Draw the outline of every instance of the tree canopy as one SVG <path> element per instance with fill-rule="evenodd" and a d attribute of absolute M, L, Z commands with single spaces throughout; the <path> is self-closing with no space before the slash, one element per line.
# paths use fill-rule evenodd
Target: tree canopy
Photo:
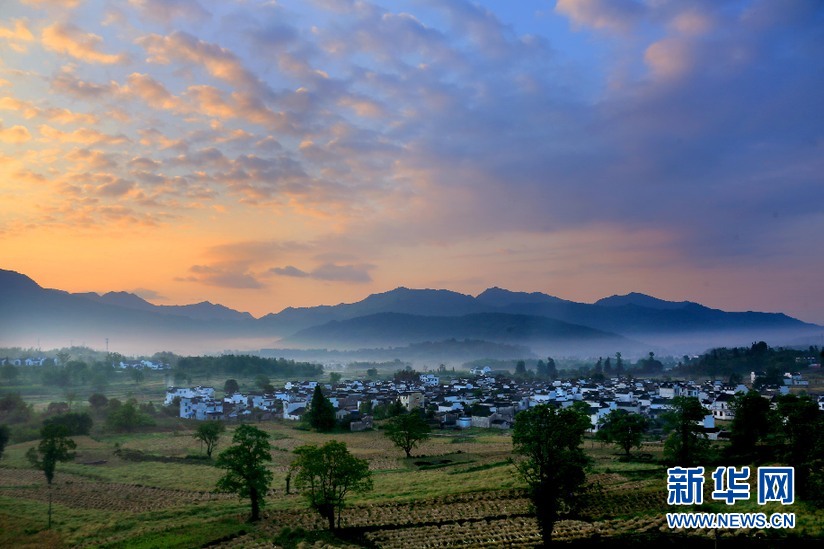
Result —
<path fill-rule="evenodd" d="M 9 440 L 10 436 L 10 431 L 7 425 L 0 424 L 0 459 L 2 458 L 5 448 L 5 447 Z"/>
<path fill-rule="evenodd" d="M 265 504 L 265 495 L 274 475 L 266 467 L 266 463 L 271 461 L 269 435 L 256 427 L 248 425 L 240 425 L 236 430 L 233 436 L 233 445 L 222 452 L 217 459 L 216 466 L 227 471 L 217 482 L 217 488 L 221 491 L 235 493 L 241 498 L 249 497 L 251 504 L 250 522 L 260 520 L 260 510 Z"/>
<path fill-rule="evenodd" d="M 198 427 L 193 436 L 197 440 L 206 445 L 207 456 L 211 459 L 212 453 L 218 442 L 221 434 L 225 431 L 225 425 L 220 421 L 209 420 L 209 421 L 201 422 Z"/>
<path fill-rule="evenodd" d="M 599 440 L 618 445 L 629 457 L 631 448 L 640 448 L 643 434 L 649 426 L 649 422 L 647 418 L 639 414 L 629 413 L 624 410 L 613 410 L 606 417 L 604 423 L 598 431 L 595 437 Z"/>
<path fill-rule="evenodd" d="M 68 430 L 66 426 L 61 424 L 45 424 L 41 430 L 41 439 L 38 446 L 30 448 L 25 455 L 34 468 L 42 470 L 46 478 L 49 490 L 48 525 L 50 529 L 52 512 L 51 497 L 51 488 L 57 464 L 73 460 L 76 454 L 72 451 L 77 447 L 75 443 L 68 435 Z"/>
<path fill-rule="evenodd" d="M 306 414 L 306 418 L 310 426 L 318 431 L 325 432 L 331 431 L 335 426 L 336 422 L 334 405 L 323 394 L 320 385 L 316 385 L 314 390 L 309 409 Z"/>
<path fill-rule="evenodd" d="M 352 492 L 361 492 L 371 490 L 372 486 L 371 474 L 367 461 L 353 456 L 344 443 L 332 440 L 320 447 L 312 445 L 305 445 L 294 449 L 297 457 L 291 466 L 298 471 L 294 483 L 306 496 L 310 506 L 328 521 L 329 529 L 334 530 L 336 526 L 340 526 L 340 512 L 344 506 L 346 496 Z"/>
<path fill-rule="evenodd" d="M 412 413 L 399 415 L 388 420 L 384 426 L 384 434 L 399 448 L 405 451 L 407 458 L 411 457 L 411 450 L 420 443 L 428 439 L 430 435 L 430 427 L 417 411 Z"/>
<path fill-rule="evenodd" d="M 731 450 L 739 456 L 747 458 L 752 457 L 755 452 L 758 442 L 766 439 L 772 430 L 773 416 L 769 400 L 761 396 L 758 392 L 753 390 L 745 393 L 740 393 L 734 397 L 730 405 L 734 415 L 730 427 Z"/>
<path fill-rule="evenodd" d="M 516 463 L 518 473 L 527 482 L 530 499 L 535 509 L 541 533 L 545 543 L 550 543 L 553 527 L 563 506 L 571 504 L 585 479 L 585 468 L 589 461 L 580 446 L 585 432 L 590 426 L 590 419 L 575 408 L 556 409 L 547 405 L 539 405 L 517 414 L 512 434 L 514 452 L 524 458 Z"/>
<path fill-rule="evenodd" d="M 672 399 L 673 409 L 665 414 L 664 418 L 671 433 L 665 442 L 664 451 L 664 457 L 680 466 L 689 466 L 696 465 L 705 458 L 710 445 L 703 433 L 703 427 L 701 423 L 707 412 L 696 397 L 676 397 Z"/>

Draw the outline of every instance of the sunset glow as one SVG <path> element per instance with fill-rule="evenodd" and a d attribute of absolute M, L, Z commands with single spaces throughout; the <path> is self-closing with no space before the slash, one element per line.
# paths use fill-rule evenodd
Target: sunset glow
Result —
<path fill-rule="evenodd" d="M 156 304 L 183 304 L 207 300 L 260 316 L 287 307 L 351 302 L 398 286 L 440 288 L 475 294 L 490 286 L 546 293 L 581 302 L 634 291 L 731 310 L 781 311 L 809 322 L 824 323 L 824 100 L 824 9 L 819 2 L 700 3 L 593 0 L 464 1 L 244 0 L 9 0 L 0 13 L 0 268 L 22 272 L 43 286 L 75 292 L 132 291 Z"/>

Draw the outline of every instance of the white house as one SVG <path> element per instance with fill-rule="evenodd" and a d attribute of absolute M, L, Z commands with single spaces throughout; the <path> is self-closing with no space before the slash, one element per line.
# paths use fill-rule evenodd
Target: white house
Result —
<path fill-rule="evenodd" d="M 192 398 L 199 397 L 213 399 L 215 391 L 213 387 L 208 387 L 198 386 L 190 388 L 178 387 L 169 387 L 168 386 L 164 403 L 167 406 L 171 405 L 176 397 L 185 398 Z"/>

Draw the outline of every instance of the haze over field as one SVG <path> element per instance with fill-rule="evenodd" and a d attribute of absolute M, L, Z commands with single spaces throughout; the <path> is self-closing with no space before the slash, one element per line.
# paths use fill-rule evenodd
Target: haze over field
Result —
<path fill-rule="evenodd" d="M 4 0 L 0 28 L 0 267 L 27 274 L 44 287 L 81 292 L 129 291 L 159 306 L 209 301 L 258 316 L 288 308 L 352 302 L 398 287 L 443 288 L 473 296 L 494 285 L 589 303 L 606 296 L 639 291 L 674 302 L 691 301 L 730 311 L 780 311 L 807 322 L 824 324 L 824 260 L 819 243 L 824 230 L 824 4 L 810 1 L 693 2 L 628 0 L 491 1 L 209 0 Z"/>

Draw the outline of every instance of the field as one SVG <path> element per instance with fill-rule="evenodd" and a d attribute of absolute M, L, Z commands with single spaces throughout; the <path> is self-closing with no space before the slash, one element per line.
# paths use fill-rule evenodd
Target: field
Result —
<path fill-rule="evenodd" d="M 320 546 L 423 547 L 533 547 L 541 540 L 523 488 L 511 465 L 511 442 L 507 432 L 480 430 L 436 434 L 407 459 L 379 431 L 320 435 L 285 423 L 262 423 L 258 425 L 272 435 L 274 480 L 261 523 L 252 526 L 245 522 L 249 504 L 231 495 L 212 492 L 220 471 L 198 456 L 203 453 L 191 434 L 195 424 L 186 423 L 177 431 L 79 437 L 75 462 L 59 465 L 52 490 L 53 528 L 46 530 L 49 491 L 42 474 L 29 468 L 23 454 L 34 442 L 9 445 L 0 466 L 0 547 L 223 547 Z M 632 540 L 667 540 L 672 547 L 714 542 L 715 532 L 671 533 L 662 516 L 667 510 L 664 467 L 653 462 L 622 462 L 611 447 L 589 440 L 584 443 L 593 462 L 583 503 L 556 525 L 555 539 L 569 543 L 595 540 L 604 545 Z M 324 442 L 332 437 L 345 442 L 355 455 L 368 460 L 374 476 L 374 491 L 351 498 L 341 518 L 342 531 L 337 538 L 326 532 L 320 516 L 307 509 L 302 495 L 286 492 L 285 479 L 294 448 L 303 444 Z M 796 530 L 776 534 L 768 532 L 718 532 L 729 543 L 760 537 L 794 545 L 822 536 L 823 513 L 796 503 L 792 509 L 799 516 Z M 658 458 L 661 445 L 649 443 L 642 451 Z M 224 449 L 231 437 L 231 426 L 217 450 Z M 703 510 L 722 511 L 722 506 L 704 506 Z"/>

